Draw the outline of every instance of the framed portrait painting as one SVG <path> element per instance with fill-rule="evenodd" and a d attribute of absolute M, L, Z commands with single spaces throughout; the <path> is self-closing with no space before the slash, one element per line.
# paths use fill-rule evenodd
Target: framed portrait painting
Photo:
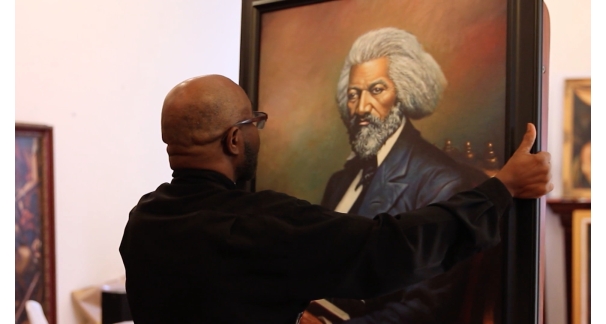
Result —
<path fill-rule="evenodd" d="M 591 79 L 587 78 L 585 79 L 570 79 L 565 81 L 564 116 L 563 174 L 562 175 L 564 190 L 564 196 L 567 198 L 580 199 L 591 199 Z"/>
<path fill-rule="evenodd" d="M 270 120 L 260 134 L 263 146 L 259 154 L 257 177 L 244 185 L 251 190 L 277 190 L 340 212 L 353 213 L 370 218 L 380 213 L 400 214 L 448 198 L 456 192 L 472 188 L 494 175 L 514 152 L 525 132 L 527 123 L 534 123 L 539 131 L 534 152 L 544 144 L 542 88 L 545 72 L 543 57 L 544 4 L 540 1 L 504 0 L 481 2 L 470 0 L 383 0 L 379 1 L 359 0 L 327 1 L 317 0 L 243 0 L 240 83 L 252 101 L 254 109 L 268 113 Z M 540 247 L 540 201 L 518 201 L 503 222 L 501 243 L 496 247 L 458 264 L 449 271 L 430 280 L 376 299 L 360 300 L 330 298 L 313 301 L 302 317 L 308 323 L 336 323 L 353 320 L 359 323 L 447 323 L 537 323 L 542 317 L 539 261 Z"/>
<path fill-rule="evenodd" d="M 48 126 L 16 123 L 15 128 L 15 210 L 16 214 L 15 223 L 15 317 L 16 323 L 29 323 L 25 306 L 28 300 L 38 301 L 42 306 L 47 320 L 52 324 L 56 323 L 54 219 L 53 158 L 53 143 L 52 128 Z"/>

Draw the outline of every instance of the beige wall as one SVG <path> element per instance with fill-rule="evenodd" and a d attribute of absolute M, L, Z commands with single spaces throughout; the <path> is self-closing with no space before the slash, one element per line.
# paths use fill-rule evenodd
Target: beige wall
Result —
<path fill-rule="evenodd" d="M 123 275 L 123 267 L 117 250 L 128 212 L 143 193 L 153 190 L 160 183 L 171 179 L 159 131 L 159 113 L 164 95 L 174 84 L 193 75 L 219 73 L 238 81 L 241 0 L 183 0 L 175 1 L 143 0 L 94 2 L 69 0 L 42 1 L 20 0 L 15 3 L 15 121 L 41 123 L 54 126 L 55 163 L 57 286 L 58 318 L 61 324 L 77 323 L 69 295 L 71 291 Z M 546 0 L 551 16 L 551 60 L 549 106 L 549 151 L 553 154 L 554 178 L 557 187 L 561 186 L 562 103 L 564 78 L 591 76 L 590 55 L 590 0 Z M 565 323 L 562 228 L 550 213 L 547 217 L 547 317 L 549 324 Z M 556 197 L 562 192 L 558 187 L 551 196 Z"/>
<path fill-rule="evenodd" d="M 580 78 L 591 77 L 591 0 L 544 0 L 550 13 L 551 28 L 548 124 L 548 150 L 552 155 L 552 170 L 556 187 L 549 197 L 558 198 L 562 193 L 562 185 L 561 174 L 562 170 L 563 116 L 564 80 L 570 78 Z M 566 324 L 566 304 L 564 241 L 563 229 L 560 223 L 559 218 L 548 210 L 546 217 L 546 299 L 546 324 Z"/>
<path fill-rule="evenodd" d="M 123 274 L 123 266 L 118 252 L 118 248 L 129 211 L 143 194 L 155 189 L 162 182 L 169 181 L 171 176 L 160 134 L 160 110 L 165 95 L 176 83 L 195 75 L 213 73 L 223 74 L 238 82 L 241 0 L 180 0 L 176 1 L 140 0 L 77 1 L 73 0 L 18 0 L 16 4 L 16 98 L 15 121 L 48 124 L 54 126 L 56 218 L 56 256 L 58 321 L 62 324 L 76 323 L 70 295 L 72 290 L 103 282 Z"/>

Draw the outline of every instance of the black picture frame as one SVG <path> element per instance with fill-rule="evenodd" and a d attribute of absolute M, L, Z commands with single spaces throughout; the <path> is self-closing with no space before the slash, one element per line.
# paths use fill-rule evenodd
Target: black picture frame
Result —
<path fill-rule="evenodd" d="M 537 128 L 537 139 L 531 151 L 536 153 L 546 147 L 546 81 L 548 63 L 544 53 L 548 39 L 544 39 L 545 18 L 548 23 L 548 15 L 543 0 L 507 0 L 507 31 L 505 121 L 505 143 L 502 155 L 509 157 L 515 152 L 525 132 L 527 123 L 533 123 Z M 545 199 L 517 200 L 505 221 L 505 235 L 502 239 L 503 250 L 502 287 L 502 323 L 543 323 L 543 278 L 544 266 L 542 253 L 543 231 L 542 216 L 545 210 Z M 239 83 L 248 95 L 256 111 L 258 106 L 261 21 L 263 14 L 297 7 L 325 2 L 328 0 L 242 0 L 241 50 Z M 255 191 L 255 180 L 239 185 L 243 188 Z"/>

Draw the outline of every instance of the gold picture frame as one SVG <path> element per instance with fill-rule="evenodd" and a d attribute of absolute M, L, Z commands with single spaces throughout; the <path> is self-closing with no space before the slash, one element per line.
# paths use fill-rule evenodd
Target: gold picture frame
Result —
<path fill-rule="evenodd" d="M 586 324 L 590 323 L 590 310 L 591 282 L 590 278 L 591 266 L 591 210 L 576 210 L 573 212 L 572 237 L 572 286 L 572 324 Z"/>
<path fill-rule="evenodd" d="M 583 199 L 590 199 L 591 195 L 591 78 L 583 79 L 570 79 L 565 81 L 564 122 L 564 135 L 562 177 L 563 183 L 563 193 L 566 198 Z"/>

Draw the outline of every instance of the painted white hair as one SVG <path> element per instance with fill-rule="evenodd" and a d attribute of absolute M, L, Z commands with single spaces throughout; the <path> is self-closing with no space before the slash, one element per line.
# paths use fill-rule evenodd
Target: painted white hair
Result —
<path fill-rule="evenodd" d="M 349 80 L 350 70 L 352 66 L 383 57 L 387 57 L 389 62 L 388 76 L 395 83 L 397 98 L 403 113 L 409 119 L 420 119 L 432 114 L 441 97 L 447 82 L 438 64 L 431 55 L 424 51 L 421 44 L 417 40 L 415 36 L 405 31 L 391 27 L 369 31 L 359 37 L 353 44 L 342 69 L 337 89 L 337 100 L 342 119 L 348 126 L 349 114 L 347 104 L 348 100 L 347 91 Z"/>

